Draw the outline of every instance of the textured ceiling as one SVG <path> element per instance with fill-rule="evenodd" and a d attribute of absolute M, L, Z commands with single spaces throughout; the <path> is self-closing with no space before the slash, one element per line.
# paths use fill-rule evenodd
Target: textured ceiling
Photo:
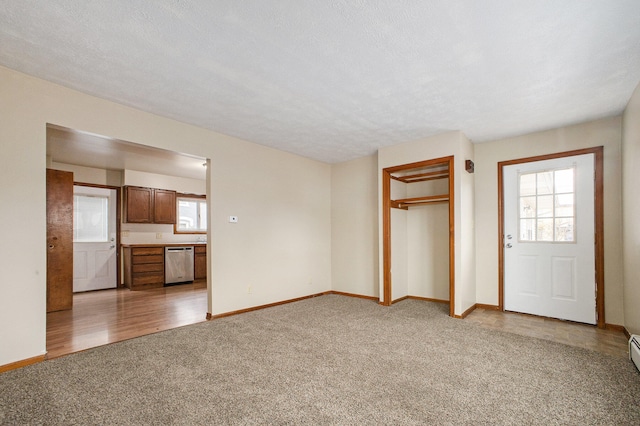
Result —
<path fill-rule="evenodd" d="M 0 0 L 0 64 L 94 95 L 233 136 L 327 162 L 338 162 L 371 154 L 379 147 L 414 140 L 449 130 L 462 130 L 474 143 L 620 114 L 640 79 L 640 0 L 491 1 L 407 0 L 372 1 L 286 0 L 239 1 L 172 1 Z"/>

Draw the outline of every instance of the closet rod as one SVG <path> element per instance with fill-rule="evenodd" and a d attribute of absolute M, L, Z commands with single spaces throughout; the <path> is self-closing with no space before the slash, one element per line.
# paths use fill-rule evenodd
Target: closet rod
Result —
<path fill-rule="evenodd" d="M 399 203 L 405 204 L 409 204 L 417 202 L 428 201 L 445 200 L 445 201 L 449 199 L 449 194 L 440 194 L 442 195 L 438 195 L 419 197 L 393 200 Z"/>
<path fill-rule="evenodd" d="M 417 202 L 408 204 L 404 204 L 400 203 L 398 208 L 406 210 L 408 210 L 408 207 L 412 207 L 424 205 L 430 205 L 444 203 L 448 203 L 450 199 L 442 199 L 440 200 L 427 201 L 421 202 Z"/>
<path fill-rule="evenodd" d="M 410 206 L 430 204 L 445 202 L 449 201 L 449 194 L 443 194 L 439 195 L 421 197 L 409 198 L 405 199 L 391 200 L 391 207 L 395 208 L 406 209 Z"/>

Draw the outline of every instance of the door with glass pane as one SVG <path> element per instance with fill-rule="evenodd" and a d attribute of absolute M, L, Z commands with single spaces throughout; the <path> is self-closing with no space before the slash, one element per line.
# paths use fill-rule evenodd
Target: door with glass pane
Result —
<path fill-rule="evenodd" d="M 111 288 L 116 288 L 117 284 L 116 216 L 116 199 L 117 193 L 116 189 L 89 187 L 76 185 L 74 189 L 74 222 L 73 226 L 74 246 L 73 251 L 74 255 L 73 292 L 79 292 Z"/>
<path fill-rule="evenodd" d="M 504 208 L 504 310 L 514 311 L 592 324 L 596 324 L 596 299 L 594 221 L 594 154 L 581 155 L 505 166 L 503 178 Z"/>

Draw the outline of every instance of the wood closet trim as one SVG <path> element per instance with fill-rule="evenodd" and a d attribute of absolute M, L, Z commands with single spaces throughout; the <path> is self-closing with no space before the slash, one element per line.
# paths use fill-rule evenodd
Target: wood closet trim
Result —
<path fill-rule="evenodd" d="M 454 163 L 454 156 L 448 156 L 439 158 L 396 166 L 384 168 L 382 172 L 383 244 L 383 296 L 382 305 L 389 306 L 393 303 L 391 296 L 392 292 L 391 273 L 391 226 L 390 221 L 392 204 L 397 208 L 407 209 L 408 205 L 397 203 L 403 200 L 391 200 L 390 192 L 392 173 L 414 169 L 439 166 L 447 167 L 447 176 L 443 176 L 445 170 L 438 170 L 438 179 L 448 177 L 448 200 L 455 200 Z M 449 314 L 453 317 L 455 313 L 455 244 L 455 202 L 449 201 Z M 419 180 L 407 180 L 406 184 L 423 181 Z M 438 202 L 445 202 L 441 198 Z M 428 177 L 424 180 L 433 179 Z"/>
<path fill-rule="evenodd" d="M 121 211 L 122 213 L 121 198 L 122 188 L 118 186 L 96 184 L 81 182 L 74 182 L 74 186 L 81 186 L 116 190 L 116 253 L 117 255 L 116 260 L 117 288 L 124 288 L 121 277 L 122 260 L 121 251 Z"/>
<path fill-rule="evenodd" d="M 567 157 L 588 154 L 594 154 L 594 181 L 595 251 L 596 301 L 597 327 L 602 329 L 606 328 L 604 298 L 604 214 L 603 191 L 603 145 L 598 147 L 588 148 L 530 157 L 506 161 L 498 162 L 498 228 L 499 232 L 498 239 L 498 257 L 499 275 L 498 280 L 499 310 L 504 311 L 504 250 L 503 246 L 504 236 L 504 203 L 503 180 L 503 170 L 505 166 Z"/>

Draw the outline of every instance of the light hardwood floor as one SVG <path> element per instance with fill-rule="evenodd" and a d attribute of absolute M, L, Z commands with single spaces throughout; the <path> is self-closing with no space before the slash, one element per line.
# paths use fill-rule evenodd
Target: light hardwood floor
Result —
<path fill-rule="evenodd" d="M 140 291 L 131 291 L 127 289 L 107 290 L 75 294 L 73 310 L 47 314 L 47 357 L 51 359 L 90 348 L 177 327 L 205 321 L 207 309 L 206 282 L 197 282 L 193 284 L 186 284 L 159 289 Z M 619 331 L 598 329 L 591 326 L 526 315 L 481 309 L 476 309 L 464 320 L 488 328 L 585 348 L 616 356 L 627 357 L 627 341 L 625 335 Z"/>
<path fill-rule="evenodd" d="M 207 309 L 206 281 L 140 291 L 131 291 L 127 289 L 104 290 L 74 294 L 73 310 L 47 313 L 47 358 L 50 359 L 91 348 L 169 329 L 205 321 Z"/>

